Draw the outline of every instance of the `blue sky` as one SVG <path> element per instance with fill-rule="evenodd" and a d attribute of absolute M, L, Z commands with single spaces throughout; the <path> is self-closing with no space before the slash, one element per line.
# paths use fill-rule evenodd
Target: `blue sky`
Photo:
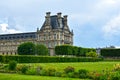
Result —
<path fill-rule="evenodd" d="M 46 11 L 47 12 L 51 12 L 51 15 L 54 15 L 59 12 L 62 12 L 62 15 L 68 15 L 68 22 L 70 29 L 73 29 L 74 33 L 74 45 L 84 47 L 94 47 L 94 48 L 110 46 L 111 45 L 119 47 L 120 45 L 120 0 L 1 0 L 0 3 L 0 33 L 3 34 L 13 33 L 26 32 L 31 32 L 36 31 L 37 26 L 38 27 L 41 28 L 42 25 L 45 19 L 44 19 Z"/>

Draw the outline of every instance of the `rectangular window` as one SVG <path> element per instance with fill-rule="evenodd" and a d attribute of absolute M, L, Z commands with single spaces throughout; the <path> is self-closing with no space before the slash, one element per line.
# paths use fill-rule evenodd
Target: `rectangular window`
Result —
<path fill-rule="evenodd" d="M 56 34 L 54 34 L 54 39 L 56 39 Z"/>

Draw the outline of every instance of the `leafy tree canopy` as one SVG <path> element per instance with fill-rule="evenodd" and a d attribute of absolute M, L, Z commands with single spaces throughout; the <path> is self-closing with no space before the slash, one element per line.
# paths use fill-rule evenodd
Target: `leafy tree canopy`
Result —
<path fill-rule="evenodd" d="M 36 44 L 35 46 L 35 44 L 31 42 L 28 42 L 24 43 L 18 46 L 18 47 L 17 51 L 19 55 L 48 55 L 48 48 L 45 46 L 41 44 Z"/>
<path fill-rule="evenodd" d="M 36 47 L 36 54 L 39 55 L 48 55 L 48 48 L 46 46 L 41 44 L 37 44 Z"/>
<path fill-rule="evenodd" d="M 23 44 L 19 45 L 17 51 L 19 55 L 34 55 L 35 53 L 35 44 L 31 42 L 27 42 L 25 43 L 21 43 Z"/>

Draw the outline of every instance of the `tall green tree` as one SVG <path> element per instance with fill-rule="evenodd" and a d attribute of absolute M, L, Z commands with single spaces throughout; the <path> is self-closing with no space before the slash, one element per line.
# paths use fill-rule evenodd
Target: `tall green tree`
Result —
<path fill-rule="evenodd" d="M 22 43 L 24 44 L 19 45 L 17 51 L 19 55 L 35 55 L 35 44 L 31 42 L 25 42 L 27 43 Z"/>
<path fill-rule="evenodd" d="M 48 49 L 45 45 L 39 44 L 36 45 L 36 51 L 35 49 L 36 55 L 49 55 L 48 50 Z"/>

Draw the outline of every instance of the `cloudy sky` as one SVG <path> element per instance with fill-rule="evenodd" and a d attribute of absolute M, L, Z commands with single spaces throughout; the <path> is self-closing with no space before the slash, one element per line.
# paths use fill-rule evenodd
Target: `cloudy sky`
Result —
<path fill-rule="evenodd" d="M 73 29 L 74 33 L 74 45 L 84 47 L 93 47 L 95 48 L 100 47 L 104 47 L 112 45 L 115 46 L 119 47 L 120 45 L 120 0 L 1 0 L 0 3 L 0 34 L 16 33 L 27 32 L 31 32 L 36 31 L 36 28 L 39 27 L 40 29 L 44 21 L 44 17 L 46 12 L 51 12 L 51 15 L 54 15 L 59 12 L 62 12 L 63 15 L 68 15 L 68 22 L 70 29 Z"/>

